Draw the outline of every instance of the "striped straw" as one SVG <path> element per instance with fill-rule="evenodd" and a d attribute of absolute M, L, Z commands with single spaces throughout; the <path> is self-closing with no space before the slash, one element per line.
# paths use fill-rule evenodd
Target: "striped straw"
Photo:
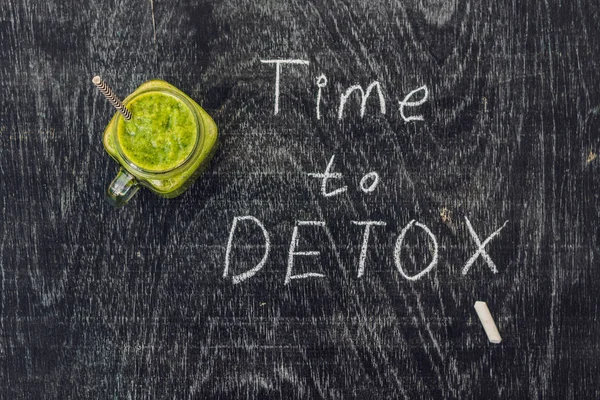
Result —
<path fill-rule="evenodd" d="M 122 103 L 116 96 L 111 89 L 99 76 L 95 76 L 92 81 L 102 93 L 119 112 L 123 115 L 126 120 L 131 120 L 131 113 Z"/>

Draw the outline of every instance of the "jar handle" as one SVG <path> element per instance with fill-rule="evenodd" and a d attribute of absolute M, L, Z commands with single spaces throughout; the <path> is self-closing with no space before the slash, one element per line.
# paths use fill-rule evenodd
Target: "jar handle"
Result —
<path fill-rule="evenodd" d="M 117 208 L 124 206 L 139 189 L 139 184 L 135 177 L 134 177 L 121 167 L 119 172 L 108 188 L 106 193 L 106 197 L 109 202 L 112 205 Z"/>

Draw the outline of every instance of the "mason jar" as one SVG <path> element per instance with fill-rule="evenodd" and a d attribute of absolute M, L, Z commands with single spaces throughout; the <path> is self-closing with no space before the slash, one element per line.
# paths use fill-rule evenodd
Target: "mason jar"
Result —
<path fill-rule="evenodd" d="M 127 120 L 117 111 L 107 126 L 103 136 L 103 144 L 108 154 L 120 164 L 119 172 L 107 190 L 107 199 L 115 206 L 119 207 L 127 203 L 140 187 L 144 186 L 162 197 L 171 198 L 182 194 L 206 168 L 218 145 L 218 132 L 215 122 L 194 100 L 172 85 L 162 80 L 152 80 L 143 84 L 127 97 L 123 102 L 132 115 L 131 120 Z"/>

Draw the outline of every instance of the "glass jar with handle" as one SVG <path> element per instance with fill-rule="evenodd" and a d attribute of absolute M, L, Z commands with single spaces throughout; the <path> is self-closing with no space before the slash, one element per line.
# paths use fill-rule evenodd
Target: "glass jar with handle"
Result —
<path fill-rule="evenodd" d="M 136 193 L 140 186 L 145 186 L 160 196 L 168 198 L 176 197 L 185 191 L 206 168 L 218 145 L 218 132 L 215 122 L 194 100 L 172 85 L 162 80 L 153 80 L 143 84 L 123 101 L 133 118 L 126 120 L 120 112 L 115 114 L 104 131 L 103 144 L 108 154 L 120 164 L 120 170 L 106 192 L 108 200 L 117 207 L 124 205 Z"/>

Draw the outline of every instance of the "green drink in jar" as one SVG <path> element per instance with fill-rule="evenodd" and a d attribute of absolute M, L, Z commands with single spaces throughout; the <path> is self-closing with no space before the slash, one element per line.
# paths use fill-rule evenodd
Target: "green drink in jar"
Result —
<path fill-rule="evenodd" d="M 103 141 L 105 149 L 121 166 L 119 173 L 108 188 L 107 197 L 114 206 L 122 206 L 136 193 L 140 186 L 144 186 L 161 196 L 171 198 L 183 193 L 206 168 L 216 150 L 218 142 L 218 134 L 216 125 L 210 116 L 188 96 L 177 88 L 162 80 L 153 80 L 143 84 L 123 101 L 124 112 L 115 114 L 109 123 L 104 133 Z"/>

